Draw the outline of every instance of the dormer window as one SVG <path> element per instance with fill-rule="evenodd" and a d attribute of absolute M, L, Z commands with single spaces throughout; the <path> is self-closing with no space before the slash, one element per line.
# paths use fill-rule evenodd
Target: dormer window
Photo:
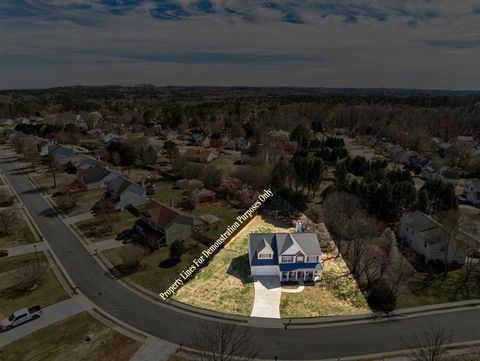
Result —
<path fill-rule="evenodd" d="M 259 253 L 258 256 L 259 259 L 272 259 L 273 255 L 269 253 Z"/>
<path fill-rule="evenodd" d="M 293 263 L 294 257 L 292 256 L 282 256 L 281 258 L 281 262 L 284 263 Z"/>
<path fill-rule="evenodd" d="M 304 255 L 299 254 L 299 255 L 296 256 L 296 263 L 303 263 L 304 261 Z"/>

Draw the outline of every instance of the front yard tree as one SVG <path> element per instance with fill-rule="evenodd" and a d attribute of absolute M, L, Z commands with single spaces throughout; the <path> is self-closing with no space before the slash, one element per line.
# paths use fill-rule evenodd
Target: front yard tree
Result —
<path fill-rule="evenodd" d="M 190 355 L 195 361 L 251 361 L 255 359 L 259 353 L 260 349 L 259 345 L 254 342 L 251 332 L 248 328 L 238 326 L 233 324 L 221 322 L 207 323 L 203 323 L 197 327 L 198 331 L 191 333 L 186 341 L 187 344 L 199 351 Z"/>
<path fill-rule="evenodd" d="M 170 245 L 169 250 L 170 254 L 170 258 L 173 259 L 179 260 L 185 251 L 185 247 L 184 242 L 183 240 L 176 240 Z"/>
<path fill-rule="evenodd" d="M 425 328 L 419 333 L 415 333 L 413 341 L 405 342 L 407 348 L 412 349 L 405 354 L 410 361 L 439 361 L 444 360 L 444 357 L 447 351 L 446 345 L 452 340 L 452 333 L 445 328 L 440 326 L 430 326 Z"/>
<path fill-rule="evenodd" d="M 15 276 L 15 287 L 22 291 L 26 291 L 32 289 L 37 283 L 41 277 L 45 269 L 43 266 L 36 262 L 31 262 L 21 267 L 16 271 Z"/>
<path fill-rule="evenodd" d="M 177 145 L 176 146 L 175 142 L 169 140 L 167 141 L 166 141 L 164 145 L 164 149 L 165 149 L 169 158 L 170 164 L 172 164 L 173 159 L 179 152 Z"/>
<path fill-rule="evenodd" d="M 394 310 L 397 301 L 395 292 L 392 289 L 385 281 L 379 281 L 371 286 L 368 292 L 367 300 L 370 307 L 375 311 L 386 312 L 388 313 Z"/>
<path fill-rule="evenodd" d="M 10 235 L 14 224 L 17 220 L 15 213 L 10 210 L 2 210 L 4 211 L 0 211 L 0 221 L 1 231 L 3 235 Z"/>
<path fill-rule="evenodd" d="M 127 245 L 121 248 L 119 252 L 119 256 L 122 262 L 122 266 L 126 268 L 129 271 L 135 270 L 139 267 L 142 261 L 145 257 L 147 253 L 144 247 L 140 245 L 131 244 L 127 244 Z"/>

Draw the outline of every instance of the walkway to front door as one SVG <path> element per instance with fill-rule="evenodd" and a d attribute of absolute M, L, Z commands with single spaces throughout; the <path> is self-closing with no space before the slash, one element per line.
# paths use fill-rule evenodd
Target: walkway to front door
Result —
<path fill-rule="evenodd" d="M 278 276 L 255 276 L 254 281 L 255 297 L 251 317 L 275 318 L 280 319 L 280 310 L 281 288 L 280 282 Z"/>

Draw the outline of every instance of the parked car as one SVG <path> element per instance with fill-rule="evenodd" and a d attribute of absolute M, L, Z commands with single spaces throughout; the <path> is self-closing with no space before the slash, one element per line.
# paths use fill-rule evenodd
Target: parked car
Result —
<path fill-rule="evenodd" d="M 8 250 L 0 250 L 0 257 L 4 257 L 8 256 L 9 252 Z"/>
<path fill-rule="evenodd" d="M 39 318 L 42 312 L 41 308 L 39 305 L 29 308 L 22 309 L 15 312 L 8 317 L 0 321 L 0 330 L 4 331 L 12 329 L 12 328 L 32 320 Z"/>
<path fill-rule="evenodd" d="M 123 240 L 125 239 L 134 233 L 134 230 L 132 229 L 126 229 L 117 234 L 116 239 L 117 240 Z"/>
<path fill-rule="evenodd" d="M 457 200 L 458 204 L 469 204 L 469 203 L 466 197 L 465 196 L 461 196 L 457 198 Z"/>

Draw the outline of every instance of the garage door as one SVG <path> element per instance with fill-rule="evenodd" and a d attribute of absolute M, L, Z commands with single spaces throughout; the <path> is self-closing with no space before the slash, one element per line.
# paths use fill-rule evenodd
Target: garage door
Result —
<path fill-rule="evenodd" d="M 252 275 L 257 276 L 261 276 L 278 275 L 278 274 L 279 271 L 278 266 L 254 266 L 256 267 L 252 267 Z"/>

